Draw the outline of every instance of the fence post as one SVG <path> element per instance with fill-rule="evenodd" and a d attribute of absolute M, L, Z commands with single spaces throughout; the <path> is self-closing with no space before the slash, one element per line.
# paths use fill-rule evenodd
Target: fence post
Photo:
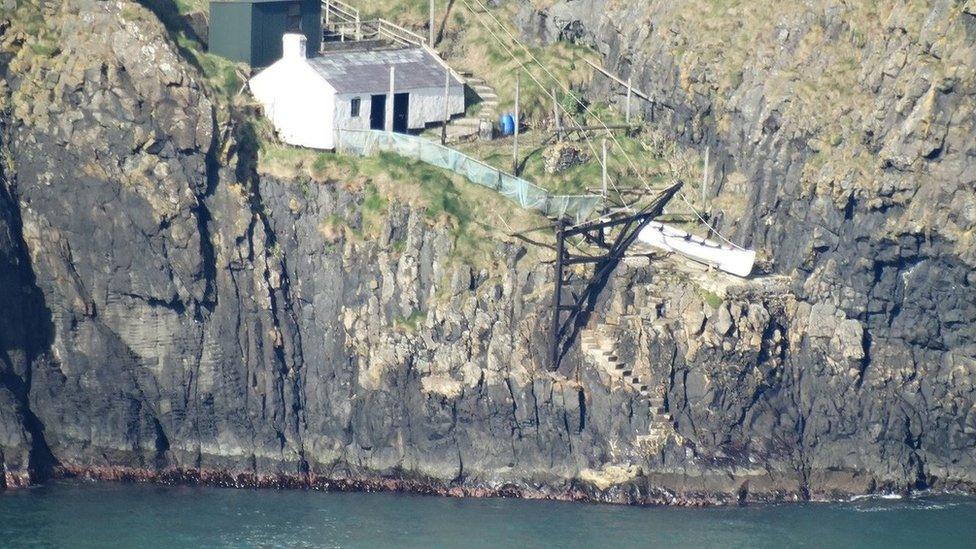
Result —
<path fill-rule="evenodd" d="M 447 128 L 450 117 L 449 101 L 450 97 L 449 95 L 450 81 L 450 68 L 445 68 L 444 102 L 442 131 L 441 134 L 441 144 L 445 146 L 447 137 Z"/>
<path fill-rule="evenodd" d="M 384 126 L 388 133 L 392 133 L 393 131 L 394 104 L 395 88 L 395 65 L 390 65 L 389 88 L 389 92 L 385 107 L 385 114 L 386 118 Z"/>
<path fill-rule="evenodd" d="M 356 41 L 361 41 L 361 22 L 359 14 L 357 10 L 355 17 L 355 37 Z"/>
<path fill-rule="evenodd" d="M 325 23 L 327 28 L 330 24 L 331 0 L 325 0 Z"/>
<path fill-rule="evenodd" d="M 555 88 L 552 88 L 551 90 L 553 101 L 553 112 L 555 124 L 556 136 L 557 140 L 561 140 L 561 118 L 559 110 L 557 97 Z"/>
<path fill-rule="evenodd" d="M 626 108 L 626 123 L 629 124 L 631 120 L 631 106 L 632 86 L 632 82 L 631 77 L 628 77 L 627 85 Z"/>
<path fill-rule="evenodd" d="M 518 176 L 518 142 L 520 122 L 519 101 L 520 103 L 520 75 L 517 71 L 516 75 L 515 98 L 515 116 L 513 150 L 513 167 L 512 169 L 513 175 Z"/>
<path fill-rule="evenodd" d="M 607 142 L 606 138 L 603 138 L 602 143 L 602 196 L 605 203 L 607 196 Z"/>
<path fill-rule="evenodd" d="M 706 200 L 708 183 L 709 170 L 709 166 L 710 146 L 707 146 L 705 154 L 703 174 L 702 189 L 702 203 L 703 208 Z"/>
<path fill-rule="evenodd" d="M 429 47 L 433 49 L 435 45 L 434 16 L 434 0 L 429 0 Z"/>

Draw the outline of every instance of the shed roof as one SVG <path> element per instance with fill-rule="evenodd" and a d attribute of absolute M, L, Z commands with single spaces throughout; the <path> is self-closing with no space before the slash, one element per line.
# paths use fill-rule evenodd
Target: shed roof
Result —
<path fill-rule="evenodd" d="M 339 94 L 354 93 L 387 93 L 389 89 L 389 78 L 390 66 L 395 66 L 395 90 L 400 91 L 420 88 L 443 87 L 445 67 L 433 54 L 420 47 L 404 47 L 391 49 L 345 50 L 324 52 L 313 58 L 308 59 L 310 66 L 328 82 Z M 451 88 L 462 86 L 462 82 L 452 73 Z"/>

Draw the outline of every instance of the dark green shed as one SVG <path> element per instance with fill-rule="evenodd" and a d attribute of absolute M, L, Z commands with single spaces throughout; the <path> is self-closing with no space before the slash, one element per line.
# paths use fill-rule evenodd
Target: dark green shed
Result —
<path fill-rule="evenodd" d="M 253 67 L 264 67 L 280 59 L 282 52 L 282 35 L 289 32 L 300 32 L 307 37 L 308 57 L 314 56 L 319 49 L 322 37 L 321 18 L 321 0 L 210 0 L 209 52 L 234 60 L 247 63 Z"/>

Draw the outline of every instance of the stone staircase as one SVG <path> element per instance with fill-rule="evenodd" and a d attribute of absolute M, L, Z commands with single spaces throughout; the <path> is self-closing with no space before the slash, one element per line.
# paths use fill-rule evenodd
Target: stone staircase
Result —
<path fill-rule="evenodd" d="M 666 408 L 662 390 L 658 387 L 653 387 L 649 385 L 650 380 L 643 379 L 634 371 L 633 367 L 620 359 L 616 350 L 616 341 L 608 332 L 617 327 L 612 324 L 600 323 L 592 327 L 584 328 L 580 333 L 580 340 L 583 354 L 591 360 L 598 366 L 603 367 L 611 376 L 622 380 L 648 403 L 650 416 L 650 434 L 660 438 L 664 437 L 673 432 L 673 420 Z"/>
<path fill-rule="evenodd" d="M 487 84 L 484 79 L 476 76 L 469 72 L 461 72 L 460 75 L 464 78 L 466 86 L 476 93 L 481 100 L 476 111 L 473 115 L 451 120 L 447 129 L 447 142 L 456 142 L 476 139 L 480 137 L 490 138 L 495 119 L 497 116 L 498 96 L 494 88 Z"/>

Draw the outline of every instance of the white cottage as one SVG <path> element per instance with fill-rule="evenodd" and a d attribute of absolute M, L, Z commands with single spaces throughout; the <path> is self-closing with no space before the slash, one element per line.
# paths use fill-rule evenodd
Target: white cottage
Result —
<path fill-rule="evenodd" d="M 373 129 L 402 132 L 423 128 L 429 124 L 443 121 L 445 106 L 445 80 L 448 74 L 447 109 L 450 116 L 464 112 L 464 85 L 435 53 L 424 47 L 389 47 L 330 51 L 311 58 L 306 57 L 305 35 L 285 34 L 283 40 L 283 57 L 253 77 L 249 83 L 252 93 L 263 106 L 283 140 L 289 144 L 322 149 L 335 149 L 335 129 Z"/>

